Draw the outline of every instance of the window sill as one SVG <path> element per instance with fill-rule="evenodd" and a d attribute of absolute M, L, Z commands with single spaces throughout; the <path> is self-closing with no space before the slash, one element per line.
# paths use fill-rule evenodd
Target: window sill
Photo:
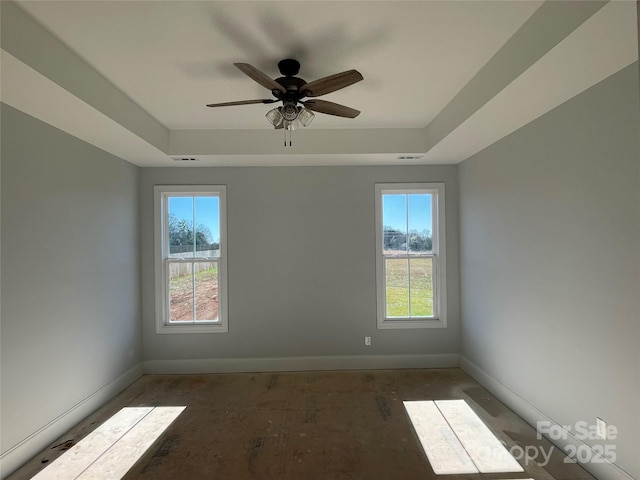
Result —
<path fill-rule="evenodd" d="M 188 323 L 190 324 L 178 325 L 174 324 L 168 325 L 158 325 L 156 331 L 159 334 L 191 334 L 214 333 L 228 333 L 228 326 L 223 324 L 218 324 Z"/>
<path fill-rule="evenodd" d="M 379 320 L 377 327 L 379 329 L 408 329 L 431 328 L 446 328 L 446 321 L 443 319 L 433 319 L 419 319 L 409 320 L 397 319 L 399 320 L 387 319 Z"/>

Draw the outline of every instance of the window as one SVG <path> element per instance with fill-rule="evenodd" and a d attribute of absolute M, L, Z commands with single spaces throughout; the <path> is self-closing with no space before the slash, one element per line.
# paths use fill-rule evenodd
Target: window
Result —
<path fill-rule="evenodd" d="M 224 186 L 156 186 L 154 190 L 155 198 L 156 304 L 157 333 L 211 333 L 228 331 L 227 316 L 226 233 L 226 190 Z"/>
<path fill-rule="evenodd" d="M 417 328 L 446 327 L 446 288 L 444 206 L 444 183 L 422 183 L 418 184 L 376 184 L 376 250 L 377 306 L 378 328 Z"/>

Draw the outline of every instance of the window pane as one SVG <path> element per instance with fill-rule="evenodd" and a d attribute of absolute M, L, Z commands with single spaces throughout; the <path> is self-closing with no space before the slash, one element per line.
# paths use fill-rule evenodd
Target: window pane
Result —
<path fill-rule="evenodd" d="M 195 217 L 194 222 L 196 226 L 196 256 L 219 256 L 220 231 L 219 208 L 219 197 L 215 196 L 200 196 L 195 198 Z"/>
<path fill-rule="evenodd" d="M 383 211 L 382 215 L 383 227 L 383 247 L 384 253 L 402 252 L 406 252 L 407 248 L 407 194 L 384 194 L 382 197 L 382 205 Z"/>
<path fill-rule="evenodd" d="M 411 317 L 434 317 L 433 300 L 433 258 L 410 258 L 410 286 L 411 290 L 410 301 L 410 311 Z"/>
<path fill-rule="evenodd" d="M 432 222 L 432 194 L 408 194 L 408 249 L 412 252 L 432 252 L 432 233 L 433 229 Z"/>
<path fill-rule="evenodd" d="M 169 268 L 169 292 L 170 314 L 170 321 L 193 321 L 193 309 L 194 305 L 193 300 L 193 265 L 189 263 L 170 262 L 168 266 Z"/>
<path fill-rule="evenodd" d="M 176 257 L 193 256 L 194 251 L 193 218 L 193 197 L 174 196 L 168 198 L 168 225 L 169 235 L 170 257 Z"/>
<path fill-rule="evenodd" d="M 217 321 L 219 304 L 218 301 L 218 262 L 197 262 L 194 264 L 195 272 L 195 299 L 196 321 Z"/>
<path fill-rule="evenodd" d="M 385 261 L 386 296 L 386 317 L 409 317 L 409 290 L 408 259 L 404 258 L 400 259 L 388 258 Z"/>

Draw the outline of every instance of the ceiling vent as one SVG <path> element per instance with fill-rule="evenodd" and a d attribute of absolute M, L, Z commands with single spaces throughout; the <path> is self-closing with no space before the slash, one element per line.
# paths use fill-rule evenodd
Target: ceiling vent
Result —
<path fill-rule="evenodd" d="M 402 155 L 398 157 L 398 160 L 415 160 L 420 159 L 424 156 L 422 155 Z"/>
<path fill-rule="evenodd" d="M 195 157 L 172 157 L 172 160 L 176 162 L 195 162 L 199 161 L 199 159 Z"/>

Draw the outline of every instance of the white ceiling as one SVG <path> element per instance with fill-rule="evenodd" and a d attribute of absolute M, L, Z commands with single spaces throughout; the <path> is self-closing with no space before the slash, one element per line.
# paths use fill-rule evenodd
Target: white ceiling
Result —
<path fill-rule="evenodd" d="M 2 2 L 2 101 L 136 164 L 176 166 L 170 156 L 197 156 L 197 165 L 298 165 L 407 163 L 454 163 L 462 160 L 638 59 L 635 1 L 578 2 L 502 1 L 228 1 L 48 1 Z M 363 111 L 355 120 L 319 114 L 308 129 L 294 132 L 294 147 L 282 146 L 282 131 L 273 131 L 264 116 L 270 105 L 254 105 L 209 109 L 206 103 L 271 97 L 269 92 L 231 65 L 235 62 L 246 62 L 277 78 L 277 61 L 286 57 L 298 59 L 303 64 L 299 75 L 308 81 L 354 67 L 364 75 L 364 81 L 322 97 Z M 421 158 L 398 160 L 399 154 L 415 153 Z"/>

